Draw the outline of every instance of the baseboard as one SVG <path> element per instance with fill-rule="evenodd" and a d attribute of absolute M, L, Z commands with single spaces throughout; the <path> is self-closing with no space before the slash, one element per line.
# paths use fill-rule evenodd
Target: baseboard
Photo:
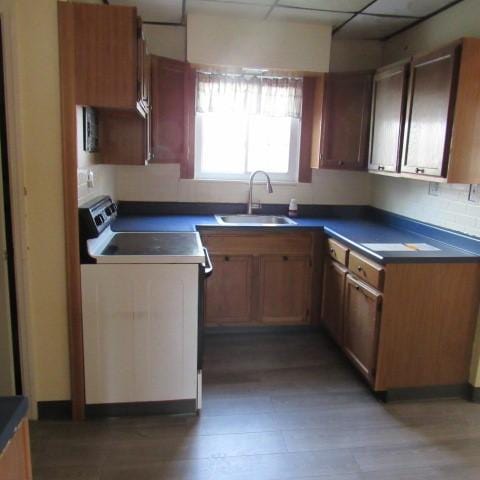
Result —
<path fill-rule="evenodd" d="M 468 385 L 469 391 L 469 398 L 472 402 L 476 403 L 480 403 L 480 387 L 476 387 L 470 384 Z"/>
<path fill-rule="evenodd" d="M 164 401 L 121 403 L 97 404 L 88 404 L 85 406 L 86 418 L 129 416 L 142 416 L 166 414 L 192 414 L 197 412 L 197 404 L 196 399 L 183 399 L 185 400 Z"/>
<path fill-rule="evenodd" d="M 204 334 L 207 336 L 213 335 L 234 334 L 249 334 L 256 333 L 254 334 L 271 333 L 293 333 L 316 332 L 320 331 L 321 327 L 317 325 L 280 325 L 276 326 L 264 325 L 256 325 L 254 326 L 208 326 L 204 328 Z"/>
<path fill-rule="evenodd" d="M 472 392 L 472 387 L 468 384 L 460 384 L 456 385 L 445 385 L 422 387 L 396 389 L 392 389 L 387 391 L 375 392 L 376 396 L 384 402 L 408 400 L 417 400 L 441 398 L 461 398 L 480 402 L 480 390 L 477 392 L 478 400 L 474 400 L 474 396 Z"/>
<path fill-rule="evenodd" d="M 38 415 L 38 420 L 63 420 L 72 418 L 72 404 L 70 400 L 64 400 L 62 401 L 40 401 L 37 403 Z"/>

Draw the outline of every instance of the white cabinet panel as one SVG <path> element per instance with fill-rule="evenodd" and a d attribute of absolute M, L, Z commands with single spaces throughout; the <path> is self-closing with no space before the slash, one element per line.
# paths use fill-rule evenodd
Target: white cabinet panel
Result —
<path fill-rule="evenodd" d="M 86 404 L 194 399 L 197 395 L 198 265 L 118 264 L 82 265 L 82 283 L 86 392 Z"/>

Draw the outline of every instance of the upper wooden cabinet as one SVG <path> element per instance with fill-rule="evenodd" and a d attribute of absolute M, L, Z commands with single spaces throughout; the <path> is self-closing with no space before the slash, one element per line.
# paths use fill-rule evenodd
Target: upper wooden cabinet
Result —
<path fill-rule="evenodd" d="M 401 172 L 435 176 L 446 176 L 450 149 L 450 140 L 451 136 L 460 50 L 460 45 L 456 44 L 427 55 L 416 57 L 412 61 L 406 122 L 405 127 L 405 140 Z"/>
<path fill-rule="evenodd" d="M 368 149 L 368 138 L 371 102 L 372 74 L 354 72 L 352 73 L 329 73 L 317 78 L 314 99 L 311 167 L 316 168 L 342 169 L 349 170 L 360 170 L 365 169 L 367 163 Z"/>
<path fill-rule="evenodd" d="M 149 73 L 144 71 L 144 44 L 141 31 L 141 23 L 137 18 L 136 8 L 132 7 L 71 3 L 74 24 L 75 64 L 75 94 L 77 104 L 97 107 L 127 109 L 136 109 L 144 116 L 146 111 L 145 96 L 147 88 L 144 83 L 148 81 Z"/>
<path fill-rule="evenodd" d="M 187 64 L 184 62 L 157 56 L 152 56 L 152 129 L 153 161 L 157 163 L 181 163 L 185 157 L 186 118 L 185 113 L 185 79 Z"/>
<path fill-rule="evenodd" d="M 400 167 L 405 110 L 407 96 L 409 63 L 404 61 L 378 70 L 373 80 L 372 108 L 370 130 L 370 144 L 368 169 L 372 172 L 398 172 Z"/>

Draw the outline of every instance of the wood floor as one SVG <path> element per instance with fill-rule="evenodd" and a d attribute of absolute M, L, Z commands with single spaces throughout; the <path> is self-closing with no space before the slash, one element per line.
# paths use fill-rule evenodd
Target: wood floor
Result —
<path fill-rule="evenodd" d="M 383 404 L 374 398 L 328 340 L 319 334 L 287 333 L 247 335 L 215 336 L 207 338 L 204 377 L 204 408 L 200 417 L 185 416 L 112 419 L 80 423 L 64 422 L 32 422 L 31 431 L 35 480 L 275 480 L 290 479 L 333 480 L 478 480 L 480 476 L 480 405 L 457 399 Z"/>

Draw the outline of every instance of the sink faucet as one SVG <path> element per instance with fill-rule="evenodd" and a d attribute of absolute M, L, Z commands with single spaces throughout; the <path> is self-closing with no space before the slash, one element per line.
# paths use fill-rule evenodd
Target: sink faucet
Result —
<path fill-rule="evenodd" d="M 254 178 L 257 174 L 262 173 L 266 178 L 267 190 L 269 194 L 273 193 L 273 189 L 269 175 L 264 171 L 262 170 L 257 170 L 252 173 L 250 177 L 249 192 L 248 205 L 248 209 L 247 211 L 250 216 L 252 213 L 253 207 L 257 208 L 260 206 L 257 204 L 253 205 L 253 182 Z"/>

